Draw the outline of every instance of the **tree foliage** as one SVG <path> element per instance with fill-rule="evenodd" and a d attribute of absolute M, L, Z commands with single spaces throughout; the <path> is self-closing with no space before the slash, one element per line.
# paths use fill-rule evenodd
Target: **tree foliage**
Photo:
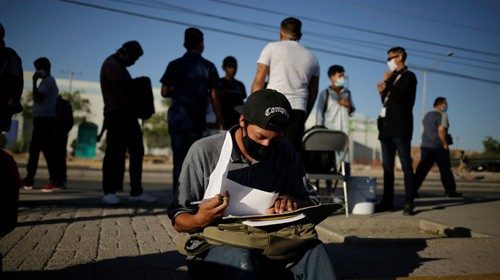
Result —
<path fill-rule="evenodd" d="M 490 136 L 487 136 L 483 141 L 484 150 L 484 154 L 489 155 L 495 155 L 500 156 L 500 141 L 497 140 Z"/>
<path fill-rule="evenodd" d="M 165 117 L 165 112 L 159 112 L 154 114 L 151 118 L 145 121 L 143 127 L 143 132 L 145 140 L 147 144 L 148 148 L 165 148 L 170 146 L 170 139 L 168 130 L 168 126 Z"/>
<path fill-rule="evenodd" d="M 65 99 L 72 105 L 75 123 L 75 125 L 77 125 L 83 122 L 85 122 L 86 116 L 87 115 L 91 113 L 90 101 L 87 99 L 82 97 L 82 93 L 78 90 L 71 93 L 64 91 L 59 94 Z"/>

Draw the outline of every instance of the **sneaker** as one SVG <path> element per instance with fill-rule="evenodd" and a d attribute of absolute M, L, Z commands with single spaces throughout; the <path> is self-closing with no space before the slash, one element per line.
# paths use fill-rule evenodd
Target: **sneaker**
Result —
<path fill-rule="evenodd" d="M 23 185 L 22 189 L 23 188 L 25 190 L 33 190 L 33 186 L 31 185 Z"/>
<path fill-rule="evenodd" d="M 120 203 L 121 201 L 119 197 L 114 194 L 108 194 L 104 196 L 103 195 L 102 201 L 107 204 L 110 205 L 115 205 Z"/>
<path fill-rule="evenodd" d="M 152 203 L 157 201 L 157 198 L 149 195 L 145 193 L 140 194 L 142 195 L 134 196 L 130 196 L 129 199 L 131 201 L 136 201 L 141 202 Z"/>
<path fill-rule="evenodd" d="M 48 184 L 44 186 L 41 190 L 42 192 L 46 192 L 47 193 L 52 192 L 60 189 L 53 183 L 48 183 Z"/>
<path fill-rule="evenodd" d="M 405 202 L 403 209 L 403 215 L 408 216 L 413 216 L 415 214 L 413 205 L 406 203 Z"/>

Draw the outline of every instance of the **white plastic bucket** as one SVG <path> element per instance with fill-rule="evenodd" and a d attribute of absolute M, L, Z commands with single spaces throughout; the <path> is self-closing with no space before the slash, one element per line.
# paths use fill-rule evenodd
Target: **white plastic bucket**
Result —
<path fill-rule="evenodd" d="M 347 187 L 349 208 L 349 212 L 356 215 L 369 215 L 374 213 L 375 208 L 376 196 L 375 192 L 376 186 L 376 177 L 353 177 L 355 176 L 349 178 L 347 182 Z"/>

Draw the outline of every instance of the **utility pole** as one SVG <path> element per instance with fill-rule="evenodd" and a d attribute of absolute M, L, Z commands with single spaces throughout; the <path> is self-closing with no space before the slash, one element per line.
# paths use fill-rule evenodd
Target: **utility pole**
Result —
<path fill-rule="evenodd" d="M 82 72 L 77 72 L 66 70 L 61 70 L 61 73 L 64 74 L 68 74 L 69 76 L 69 93 L 72 94 L 72 83 L 74 76 L 77 76 L 82 74 Z"/>

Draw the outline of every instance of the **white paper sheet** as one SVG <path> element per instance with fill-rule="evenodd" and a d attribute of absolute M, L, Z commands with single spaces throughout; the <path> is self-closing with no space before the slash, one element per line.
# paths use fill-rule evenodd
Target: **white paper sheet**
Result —
<path fill-rule="evenodd" d="M 268 208 L 272 206 L 279 194 L 274 192 L 268 192 L 244 186 L 228 179 L 224 179 L 222 189 L 227 189 L 230 196 L 229 205 L 224 214 L 224 216 L 233 215 L 239 215 L 237 216 L 248 215 L 263 214 Z"/>

